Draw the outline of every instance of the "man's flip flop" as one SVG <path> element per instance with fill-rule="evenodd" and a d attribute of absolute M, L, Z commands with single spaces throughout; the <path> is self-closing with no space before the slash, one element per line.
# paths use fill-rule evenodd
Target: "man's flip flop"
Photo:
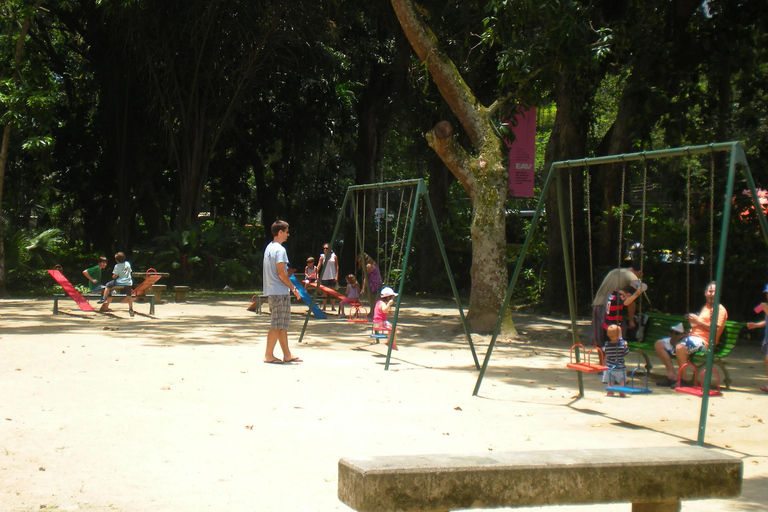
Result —
<path fill-rule="evenodd" d="M 274 359 L 272 360 L 268 360 L 270 361 L 265 360 L 264 363 L 271 364 L 284 364 L 284 361 L 279 359 Z"/>
<path fill-rule="evenodd" d="M 303 362 L 303 360 L 297 357 L 294 357 L 294 358 L 287 360 L 283 361 L 286 363 L 297 362 Z"/>

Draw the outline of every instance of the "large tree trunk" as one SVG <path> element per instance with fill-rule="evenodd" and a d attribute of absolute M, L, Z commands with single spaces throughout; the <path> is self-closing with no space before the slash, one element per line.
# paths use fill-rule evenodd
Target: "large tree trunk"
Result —
<path fill-rule="evenodd" d="M 433 81 L 472 142 L 472 155 L 459 145 L 448 122 L 443 120 L 427 134 L 427 141 L 464 187 L 472 202 L 472 266 L 470 270 L 472 281 L 467 319 L 471 330 L 486 333 L 491 332 L 496 324 L 508 285 L 508 276 L 506 262 L 506 239 L 504 217 L 504 203 L 507 192 L 506 171 L 503 160 L 503 144 L 496 136 L 489 121 L 490 111 L 478 101 L 450 58 L 442 52 L 433 33 L 417 13 L 411 0 L 392 0 L 392 5 L 408 40 L 419 58 L 426 63 Z M 508 311 L 504 315 L 503 329 L 509 332 L 515 329 Z"/>
<path fill-rule="evenodd" d="M 593 91 L 589 89 L 575 90 L 572 86 L 578 80 L 572 80 L 569 74 L 563 72 L 556 96 L 557 111 L 553 128 L 545 153 L 545 169 L 549 169 L 552 162 L 561 160 L 583 158 L 586 154 L 586 144 L 588 129 L 588 117 L 585 111 L 586 102 L 577 99 L 589 97 Z M 546 199 L 547 225 L 547 246 L 548 278 L 543 297 L 545 307 L 553 311 L 564 312 L 568 310 L 568 297 L 565 291 L 565 273 L 561 232 L 560 216 L 555 187 L 551 186 Z M 573 209 L 573 227 L 575 240 L 576 280 L 585 283 L 589 281 L 582 278 L 588 271 L 589 250 L 583 244 L 583 184 L 584 168 L 575 168 L 573 178 L 574 193 L 570 193 L 567 174 L 562 174 L 563 184 L 564 208 L 568 209 L 564 216 L 567 222 L 566 233 L 571 233 L 571 214 L 570 201 L 574 202 Z M 584 312 L 583 304 L 590 302 L 586 298 L 585 290 L 576 289 L 576 294 L 582 298 L 576 302 L 580 312 Z M 572 266 L 574 254 L 569 254 Z M 571 246 L 570 239 L 567 247 Z"/>

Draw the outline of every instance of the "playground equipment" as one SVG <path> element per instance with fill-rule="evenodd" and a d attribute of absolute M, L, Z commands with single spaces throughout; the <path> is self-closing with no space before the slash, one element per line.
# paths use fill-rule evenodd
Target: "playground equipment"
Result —
<path fill-rule="evenodd" d="M 450 266 L 424 180 L 417 179 L 352 186 L 348 188 L 339 210 L 339 214 L 329 244 L 329 250 L 333 250 L 333 245 L 337 239 L 343 221 L 352 221 L 355 235 L 356 253 L 362 260 L 365 252 L 364 232 L 378 229 L 377 236 L 387 240 L 387 228 L 390 221 L 394 222 L 393 244 L 386 243 L 381 247 L 378 239 L 375 255 L 384 250 L 385 273 L 382 277 L 385 284 L 397 290 L 390 341 L 396 331 L 410 251 L 420 203 L 425 205 L 435 234 L 437 246 L 440 250 L 446 272 L 476 368 L 480 367 Z M 396 197 L 396 189 L 400 190 L 400 200 L 397 219 L 381 206 L 376 206 L 372 216 L 364 214 L 367 207 L 366 193 L 376 193 Z M 392 352 L 392 343 L 389 343 L 384 369 L 388 371 Z M 309 313 L 305 320 L 298 342 L 302 342 L 309 320 Z M 396 282 L 389 283 L 392 273 L 397 275 Z M 403 210 L 407 216 L 399 223 Z M 369 296 L 371 303 L 379 298 Z M 319 291 L 315 290 L 315 298 Z"/>
<path fill-rule="evenodd" d="M 617 386 L 609 385 L 605 391 L 617 393 L 623 393 L 632 395 L 637 394 L 649 394 L 653 392 L 649 387 L 649 372 L 645 369 L 641 367 L 638 358 L 638 364 L 629 374 L 629 379 L 626 385 L 622 386 Z M 638 371 L 644 376 L 644 386 L 642 387 L 635 385 L 635 378 Z M 607 380 L 610 384 L 611 381 L 610 374 L 613 370 L 613 366 L 609 370 L 609 376 Z"/>
<path fill-rule="evenodd" d="M 579 343 L 572 346 L 570 354 L 570 361 L 567 365 L 567 368 L 584 373 L 598 373 L 609 369 L 608 367 L 601 364 L 597 364 L 591 363 L 591 356 L 594 351 L 597 351 L 599 357 L 599 361 L 603 359 L 602 351 L 599 347 L 595 347 L 586 352 L 586 361 L 579 361 L 579 350 L 584 353 L 585 349 L 585 346 Z M 576 357 L 574 361 L 574 351 L 576 353 Z"/>
<path fill-rule="evenodd" d="M 507 310 L 516 283 L 525 262 L 525 256 L 537 227 L 549 189 L 555 184 L 563 248 L 564 265 L 569 301 L 571 321 L 571 329 L 574 343 L 578 343 L 573 278 L 570 268 L 567 229 L 568 223 L 564 217 L 567 210 L 563 202 L 562 183 L 563 173 L 593 165 L 677 157 L 687 157 L 698 154 L 709 154 L 711 159 L 719 152 L 729 152 L 729 163 L 722 215 L 722 223 L 715 276 L 715 281 L 722 284 L 724 271 L 729 226 L 737 167 L 741 169 L 748 184 L 755 211 L 766 243 L 768 243 L 768 224 L 760 204 L 754 180 L 746 159 L 744 148 L 739 141 L 658 150 L 553 162 L 550 167 L 527 235 L 522 247 L 501 308 L 502 313 Z M 714 343 L 710 343 L 710 348 L 707 353 L 706 370 L 702 379 L 702 399 L 697 444 L 703 445 L 705 435 L 712 366 L 714 358 Z M 497 340 L 503 316 L 499 315 L 473 393 L 477 395 Z M 710 340 L 716 339 L 717 317 L 723 286 L 717 286 L 714 301 L 715 314 L 712 319 L 710 331 Z M 580 396 L 583 396 L 583 383 L 581 371 L 578 375 Z M 714 198 L 714 191 L 709 197 Z"/>
<path fill-rule="evenodd" d="M 679 386 L 675 388 L 675 391 L 692 395 L 702 397 L 705 392 L 702 384 L 705 380 L 705 376 L 707 372 L 706 368 L 702 369 L 699 375 L 697 375 L 697 369 L 695 365 L 691 363 L 686 363 L 679 369 L 678 376 L 678 384 L 685 382 L 683 379 L 686 368 L 691 367 L 693 376 L 690 386 Z M 716 369 L 712 368 L 712 370 L 717 378 L 715 388 L 708 390 L 708 396 L 712 396 L 719 397 L 724 395 L 720 390 L 720 376 Z"/>

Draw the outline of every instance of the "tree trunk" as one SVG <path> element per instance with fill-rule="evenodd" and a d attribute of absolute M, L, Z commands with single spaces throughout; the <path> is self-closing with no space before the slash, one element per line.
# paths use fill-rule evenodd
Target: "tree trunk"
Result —
<path fill-rule="evenodd" d="M 586 153 L 586 140 L 588 124 L 583 105 L 588 102 L 579 102 L 577 98 L 588 97 L 589 91 L 576 91 L 571 86 L 576 80 L 570 80 L 568 74 L 563 74 L 556 98 L 557 111 L 553 128 L 546 150 L 544 168 L 548 170 L 552 162 L 567 159 L 583 158 Z M 556 188 L 551 186 L 546 199 L 547 225 L 547 243 L 548 277 L 543 296 L 544 306 L 552 311 L 563 312 L 568 311 L 568 297 L 565 291 L 565 272 L 559 208 L 557 203 Z M 570 221 L 571 217 L 570 200 L 574 200 L 573 215 L 574 236 L 576 240 L 576 281 L 587 282 L 577 278 L 588 270 L 588 250 L 583 249 L 583 201 L 579 200 L 581 193 L 569 194 L 568 179 L 567 175 L 563 174 L 563 188 L 564 202 L 563 207 L 568 209 L 563 216 L 569 224 L 566 228 L 566 234 L 571 232 Z M 577 168 L 574 172 L 574 190 L 582 188 L 583 168 Z M 583 301 L 577 301 L 577 307 L 583 312 Z M 569 254 L 569 259 L 573 260 L 573 254 Z M 577 288 L 577 296 L 582 295 Z M 571 246 L 570 239 L 567 246 Z"/>
<path fill-rule="evenodd" d="M 467 320 L 472 332 L 491 333 L 499 316 L 508 285 L 504 209 L 507 191 L 506 170 L 503 157 L 503 144 L 496 136 L 489 121 L 490 111 L 479 102 L 461 76 L 453 62 L 440 50 L 435 36 L 418 15 L 411 0 L 390 0 L 407 38 L 420 59 L 426 63 L 434 83 L 471 140 L 474 157 L 458 144 L 448 121 L 442 121 L 427 134 L 427 141 L 462 185 L 469 196 L 473 207 L 473 216 L 470 230 L 472 239 L 472 262 L 470 272 L 472 280 L 469 309 Z M 507 310 L 503 319 L 502 330 L 514 334 L 514 326 Z"/>

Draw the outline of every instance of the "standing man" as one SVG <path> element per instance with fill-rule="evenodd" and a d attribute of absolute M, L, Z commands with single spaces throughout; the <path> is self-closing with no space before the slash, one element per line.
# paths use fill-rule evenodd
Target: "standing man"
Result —
<path fill-rule="evenodd" d="M 640 272 L 629 267 L 627 268 L 618 268 L 611 271 L 607 274 L 597 292 L 592 305 L 593 311 L 591 328 L 592 332 L 592 341 L 593 345 L 601 349 L 604 347 L 604 326 L 608 299 L 612 292 L 630 288 L 641 288 L 638 282 L 642 276 Z M 627 304 L 627 308 L 629 315 L 629 324 L 628 326 L 631 330 L 635 325 L 634 318 L 636 306 L 634 302 Z"/>
<path fill-rule="evenodd" d="M 320 257 L 317 267 L 318 272 L 321 276 L 321 284 L 329 288 L 336 289 L 338 284 L 339 268 L 338 258 L 334 252 L 329 250 L 329 244 L 324 244 L 323 253 Z M 323 305 L 322 310 L 326 311 L 327 302 L 330 297 L 331 305 L 331 311 L 335 311 L 335 298 L 324 293 L 323 298 Z"/>
<path fill-rule="evenodd" d="M 294 357 L 289 349 L 287 330 L 289 325 L 291 312 L 290 293 L 292 293 L 299 299 L 299 293 L 290 280 L 287 271 L 289 262 L 286 251 L 282 244 L 289 238 L 289 226 L 287 222 L 279 220 L 272 224 L 271 231 L 274 240 L 269 243 L 264 252 L 263 267 L 263 293 L 267 295 L 270 308 L 271 322 L 267 338 L 267 343 L 264 363 L 279 364 L 303 361 L 297 357 Z M 283 360 L 274 356 L 274 349 L 278 341 L 283 354 Z"/>
<path fill-rule="evenodd" d="M 712 281 L 705 287 L 705 296 L 706 304 L 698 314 L 692 313 L 685 314 L 685 318 L 689 323 L 691 328 L 689 333 L 678 336 L 659 339 L 655 344 L 655 349 L 666 369 L 667 373 L 667 378 L 656 383 L 660 386 L 667 386 L 678 387 L 680 384 L 672 362 L 672 357 L 675 356 L 680 367 L 687 363 L 691 354 L 708 349 L 709 343 L 710 329 L 714 311 L 714 301 L 716 289 L 716 282 Z M 724 330 L 728 315 L 726 309 L 720 304 L 717 311 L 717 324 L 715 343 L 716 344 Z"/>

